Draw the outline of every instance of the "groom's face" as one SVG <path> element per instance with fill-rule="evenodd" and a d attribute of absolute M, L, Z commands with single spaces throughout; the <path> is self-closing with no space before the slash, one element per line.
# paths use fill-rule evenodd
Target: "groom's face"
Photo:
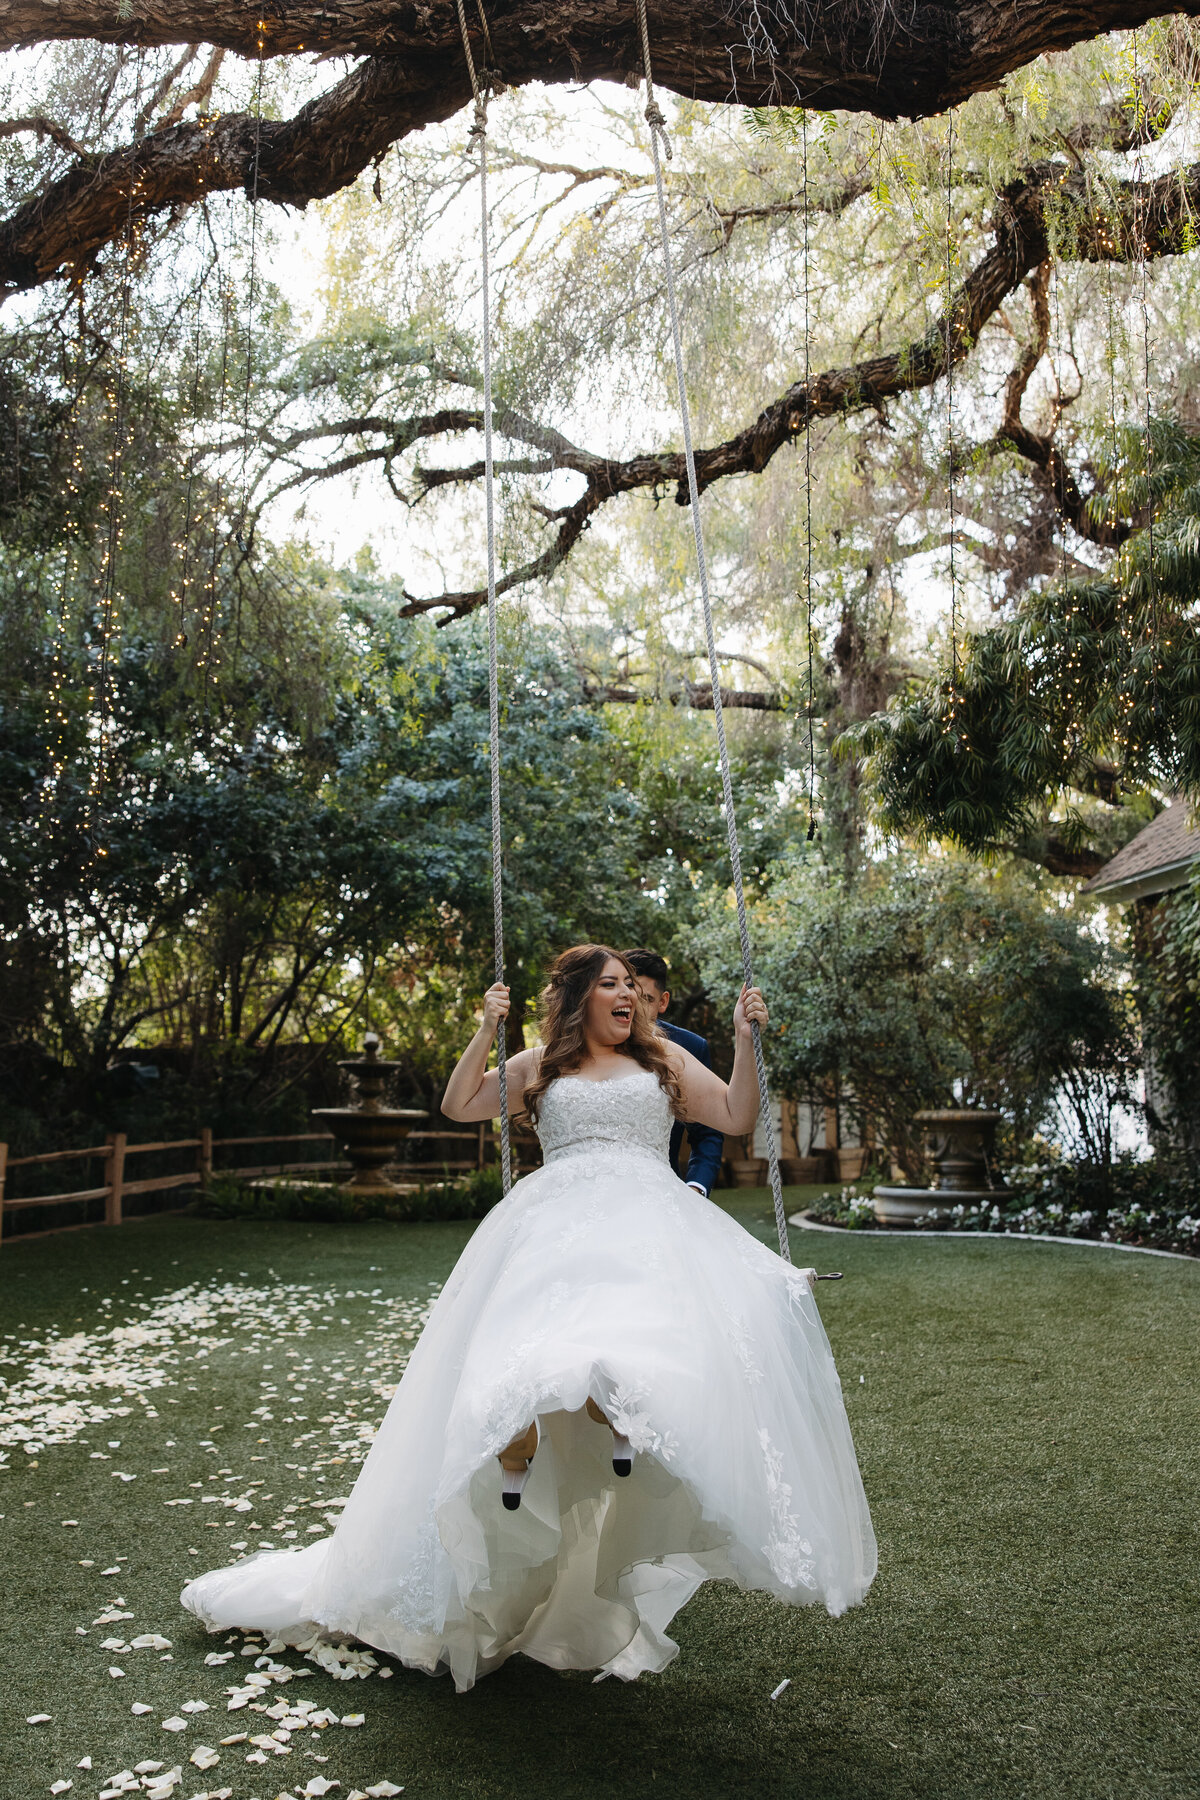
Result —
<path fill-rule="evenodd" d="M 646 1016 L 652 1022 L 666 1011 L 670 1002 L 670 994 L 668 990 L 660 988 L 656 982 L 643 974 L 636 977 L 639 995 Z"/>

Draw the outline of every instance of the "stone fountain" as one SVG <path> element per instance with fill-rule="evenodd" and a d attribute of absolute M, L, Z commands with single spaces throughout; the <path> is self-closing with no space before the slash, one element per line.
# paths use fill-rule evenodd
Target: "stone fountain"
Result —
<path fill-rule="evenodd" d="M 339 1061 L 338 1066 L 350 1075 L 359 1103 L 348 1107 L 313 1109 L 311 1117 L 331 1130 L 354 1169 L 352 1180 L 342 1185 L 345 1192 L 366 1197 L 398 1194 L 401 1190 L 382 1173 L 417 1121 L 428 1119 L 427 1111 L 390 1108 L 381 1103 L 387 1080 L 399 1065 L 380 1059 L 381 1041 L 375 1033 L 366 1033 L 362 1056 Z"/>
<path fill-rule="evenodd" d="M 992 1159 L 995 1134 L 1002 1117 L 999 1112 L 972 1108 L 924 1111 L 914 1115 L 914 1123 L 922 1129 L 934 1170 L 930 1187 L 880 1185 L 873 1189 L 874 1212 L 880 1223 L 895 1227 L 912 1227 L 918 1219 L 944 1219 L 955 1205 L 971 1206 L 990 1202 L 1005 1191 L 1003 1182 L 995 1172 Z"/>

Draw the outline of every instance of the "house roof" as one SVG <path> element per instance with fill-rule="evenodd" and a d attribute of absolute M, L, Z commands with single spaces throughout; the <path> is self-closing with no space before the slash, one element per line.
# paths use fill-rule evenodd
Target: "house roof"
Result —
<path fill-rule="evenodd" d="M 1200 859 L 1200 831 L 1191 822 L 1188 805 L 1177 799 L 1145 827 L 1085 885 L 1085 891 L 1100 895 L 1111 901 L 1126 902 L 1165 892 L 1182 885 L 1187 881 L 1192 865 Z"/>

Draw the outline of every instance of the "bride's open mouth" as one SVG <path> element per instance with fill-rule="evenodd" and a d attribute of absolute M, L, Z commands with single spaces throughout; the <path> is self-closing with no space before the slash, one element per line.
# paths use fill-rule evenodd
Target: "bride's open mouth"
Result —
<path fill-rule="evenodd" d="M 612 1017 L 616 1020 L 625 1023 L 631 1023 L 632 1015 L 632 1005 L 628 1003 L 622 1003 L 612 1009 Z"/>

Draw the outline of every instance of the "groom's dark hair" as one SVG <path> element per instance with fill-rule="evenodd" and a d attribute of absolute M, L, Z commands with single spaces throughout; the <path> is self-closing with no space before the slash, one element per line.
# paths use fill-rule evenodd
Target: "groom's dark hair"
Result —
<path fill-rule="evenodd" d="M 653 981 L 663 993 L 668 990 L 670 983 L 667 963 L 662 956 L 648 949 L 642 948 L 624 951 L 624 959 L 636 975 L 645 977 Z"/>

